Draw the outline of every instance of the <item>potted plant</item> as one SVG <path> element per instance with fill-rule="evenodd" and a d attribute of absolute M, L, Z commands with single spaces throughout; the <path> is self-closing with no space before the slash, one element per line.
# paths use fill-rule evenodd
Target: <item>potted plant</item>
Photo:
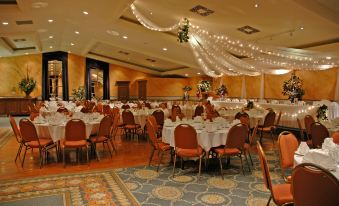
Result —
<path fill-rule="evenodd" d="M 184 100 L 188 101 L 189 99 L 189 93 L 188 92 L 192 90 L 192 87 L 190 86 L 185 86 L 182 88 L 184 92 Z"/>
<path fill-rule="evenodd" d="M 77 89 L 73 89 L 72 92 L 72 96 L 73 94 L 74 99 L 78 101 L 86 99 L 85 98 L 85 90 L 83 86 L 79 86 Z"/>
<path fill-rule="evenodd" d="M 228 94 L 228 92 L 227 87 L 223 84 L 216 90 L 216 94 L 220 96 L 221 100 L 222 99 L 225 97 L 223 96 Z"/>
<path fill-rule="evenodd" d="M 19 85 L 19 89 L 25 93 L 26 94 L 26 98 L 30 98 L 30 96 L 31 92 L 35 89 L 36 85 L 36 81 L 31 77 L 30 78 L 27 72 L 27 76 L 21 80 L 18 84 Z"/>

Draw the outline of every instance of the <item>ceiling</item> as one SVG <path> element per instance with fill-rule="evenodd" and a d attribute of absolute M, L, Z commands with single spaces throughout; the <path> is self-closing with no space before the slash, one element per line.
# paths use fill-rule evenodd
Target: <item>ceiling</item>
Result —
<path fill-rule="evenodd" d="M 181 43 L 177 41 L 176 33 L 151 31 L 140 24 L 132 13 L 129 7 L 132 2 L 141 13 L 153 22 L 164 27 L 177 23 L 182 17 L 186 17 L 195 25 L 217 34 L 225 34 L 238 39 L 270 45 L 304 49 L 323 52 L 327 55 L 337 58 L 339 57 L 339 0 L 233 0 L 226 1 L 214 0 L 205 1 L 191 0 L 135 0 L 102 0 L 98 1 L 88 0 L 0 0 L 0 57 L 57 51 L 64 51 L 109 62 L 156 75 L 164 76 L 169 75 L 195 76 L 202 74 L 189 46 L 185 43 Z M 211 11 L 209 15 L 203 16 L 189 10 L 198 5 L 205 7 Z M 250 26 L 260 31 L 249 35 L 237 29 L 244 26 Z M 82 12 L 87 11 L 87 15 Z"/>

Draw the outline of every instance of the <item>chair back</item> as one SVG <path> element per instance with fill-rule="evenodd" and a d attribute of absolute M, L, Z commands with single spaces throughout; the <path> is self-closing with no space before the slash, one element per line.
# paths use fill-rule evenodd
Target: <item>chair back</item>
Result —
<path fill-rule="evenodd" d="M 152 108 L 150 103 L 148 102 L 145 103 L 145 108 L 146 106 L 149 110 L 150 109 Z"/>
<path fill-rule="evenodd" d="M 176 107 L 172 108 L 171 120 L 174 122 L 176 121 L 176 117 L 179 116 L 180 117 L 181 112 L 180 107 Z"/>
<path fill-rule="evenodd" d="M 304 163 L 295 167 L 292 173 L 292 180 L 291 191 L 293 195 L 294 204 L 298 206 L 319 206 L 317 205 L 335 206 L 339 205 L 339 200 L 338 196 L 339 192 L 339 182 L 337 178 L 331 173 L 327 170 L 317 165 L 310 163 Z"/>
<path fill-rule="evenodd" d="M 250 126 L 250 118 L 248 114 L 244 112 L 243 111 L 239 117 L 240 122 L 243 124 L 247 125 L 248 129 L 252 128 Z"/>
<path fill-rule="evenodd" d="M 194 117 L 199 116 L 203 115 L 201 114 L 204 113 L 204 107 L 201 105 L 199 105 L 195 108 Z"/>
<path fill-rule="evenodd" d="M 257 135 L 258 124 L 257 122 L 253 130 L 251 135 L 250 136 L 249 140 L 249 144 L 252 145 L 256 135 Z"/>
<path fill-rule="evenodd" d="M 99 102 L 98 104 L 97 102 L 96 108 L 97 112 L 102 113 L 103 113 L 103 104 Z"/>
<path fill-rule="evenodd" d="M 304 134 L 300 119 L 298 118 L 297 117 L 297 121 L 300 132 L 300 136 L 301 140 L 304 140 Z"/>
<path fill-rule="evenodd" d="M 130 111 L 125 110 L 122 112 L 122 116 L 123 124 L 130 125 L 134 125 L 135 123 L 134 116 L 132 112 Z"/>
<path fill-rule="evenodd" d="M 86 138 L 86 126 L 84 122 L 82 120 L 78 119 L 71 119 L 66 123 L 65 130 L 65 140 L 68 141 L 74 141 L 85 140 Z"/>
<path fill-rule="evenodd" d="M 326 127 L 320 123 L 319 122 L 315 122 L 311 124 L 311 132 L 312 142 L 314 147 L 319 148 L 322 146 L 322 142 L 323 143 L 325 138 L 329 137 L 329 133 Z"/>
<path fill-rule="evenodd" d="M 265 154 L 259 141 L 257 141 L 257 149 L 260 163 L 261 167 L 263 173 L 264 181 L 266 188 L 270 190 L 272 194 L 272 185 L 270 175 L 269 169 Z"/>
<path fill-rule="evenodd" d="M 158 142 L 156 134 L 156 131 L 154 126 L 152 122 L 149 118 L 147 118 L 146 125 L 148 135 L 152 145 L 155 149 L 158 149 Z"/>
<path fill-rule="evenodd" d="M 311 133 L 311 124 L 315 122 L 314 118 L 310 115 L 306 115 L 304 118 L 304 123 L 306 131 L 306 132 L 309 136 Z"/>
<path fill-rule="evenodd" d="M 29 120 L 25 118 L 23 119 L 21 119 L 19 123 L 20 131 L 22 139 L 26 142 L 34 141 L 38 141 L 39 140 L 37 132 L 35 127 L 33 123 Z"/>
<path fill-rule="evenodd" d="M 263 126 L 266 127 L 274 126 L 275 122 L 276 113 L 274 111 L 270 110 L 266 115 L 264 119 L 264 123 Z"/>
<path fill-rule="evenodd" d="M 9 120 L 13 131 L 15 135 L 16 139 L 18 143 L 21 143 L 22 139 L 20 131 L 13 116 L 9 115 Z"/>
<path fill-rule="evenodd" d="M 158 125 L 156 119 L 153 115 L 149 115 L 147 118 L 148 122 L 149 120 L 156 131 Z"/>
<path fill-rule="evenodd" d="M 113 115 L 120 114 L 120 109 L 118 107 L 114 107 L 112 110 L 112 113 Z"/>
<path fill-rule="evenodd" d="M 128 104 L 124 104 L 124 106 L 123 104 L 121 108 L 125 110 L 126 109 L 130 109 L 130 106 Z"/>
<path fill-rule="evenodd" d="M 108 115 L 104 116 L 100 122 L 99 130 L 98 132 L 98 136 L 102 136 L 109 137 L 111 129 L 111 127 L 113 122 L 112 121 L 112 116 Z"/>
<path fill-rule="evenodd" d="M 277 127 L 280 123 L 282 113 L 281 110 L 278 115 L 277 120 L 275 124 Z"/>
<path fill-rule="evenodd" d="M 39 113 L 31 112 L 33 113 L 30 113 L 29 119 L 32 121 L 34 121 L 35 118 L 39 116 Z"/>
<path fill-rule="evenodd" d="M 162 110 L 158 109 L 159 110 L 155 110 L 152 114 L 155 118 L 158 125 L 163 125 L 164 123 L 164 112 Z"/>
<path fill-rule="evenodd" d="M 339 144 L 339 132 L 337 132 L 339 131 L 335 132 L 332 134 L 333 142 L 337 144 Z"/>
<path fill-rule="evenodd" d="M 108 115 L 112 114 L 111 109 L 109 105 L 105 104 L 104 106 L 103 104 L 103 110 L 102 111 L 104 115 Z"/>
<path fill-rule="evenodd" d="M 81 108 L 80 112 L 85 113 L 90 113 L 90 110 L 86 107 L 82 107 L 84 108 Z"/>
<path fill-rule="evenodd" d="M 175 143 L 175 147 L 186 149 L 193 149 L 198 148 L 197 135 L 196 130 L 191 126 L 187 124 L 180 124 L 175 128 L 174 133 Z"/>
<path fill-rule="evenodd" d="M 67 113 L 68 111 L 68 109 L 64 107 L 59 107 L 57 110 L 58 113 Z"/>
<path fill-rule="evenodd" d="M 231 128 L 228 133 L 225 147 L 228 148 L 237 148 L 242 150 L 243 147 L 248 136 L 248 129 L 247 125 L 240 123 L 239 123 L 231 127 Z"/>
<path fill-rule="evenodd" d="M 294 164 L 294 155 L 295 151 L 297 151 L 299 144 L 297 138 L 291 133 L 287 131 L 281 132 L 278 138 L 278 144 L 280 151 L 279 156 L 280 154 L 280 162 L 281 168 L 285 169 L 288 168 L 292 168 Z"/>

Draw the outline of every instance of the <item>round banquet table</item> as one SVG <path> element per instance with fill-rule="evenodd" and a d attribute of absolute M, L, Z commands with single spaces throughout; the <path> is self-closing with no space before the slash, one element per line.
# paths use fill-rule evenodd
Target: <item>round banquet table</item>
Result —
<path fill-rule="evenodd" d="M 224 129 L 217 130 L 213 132 L 208 132 L 204 129 L 196 129 L 197 135 L 198 144 L 207 152 L 213 147 L 216 147 L 221 145 L 225 145 L 227 139 L 227 135 L 230 128 L 222 128 Z M 174 133 L 176 126 L 164 126 L 162 132 L 162 141 L 166 143 L 170 144 L 170 146 L 175 148 Z"/>
<path fill-rule="evenodd" d="M 64 123 L 60 125 L 51 125 L 48 123 L 38 124 L 33 122 L 35 126 L 39 137 L 48 138 L 50 137 L 53 141 L 53 142 L 57 142 L 65 137 L 65 127 L 66 123 Z M 97 132 L 99 128 L 100 122 L 92 122 L 84 124 L 86 125 L 86 136 L 87 140 L 89 138 L 91 134 L 93 134 Z"/>
<path fill-rule="evenodd" d="M 303 161 L 303 157 L 304 157 L 303 155 L 295 154 L 294 157 L 294 167 L 302 163 Z M 331 171 L 333 170 L 329 171 L 339 180 L 339 164 L 337 164 L 337 167 L 335 171 Z"/>

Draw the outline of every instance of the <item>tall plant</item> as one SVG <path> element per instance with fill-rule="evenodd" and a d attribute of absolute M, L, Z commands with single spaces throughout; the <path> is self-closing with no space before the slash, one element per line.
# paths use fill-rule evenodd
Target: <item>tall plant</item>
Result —
<path fill-rule="evenodd" d="M 298 100 L 302 100 L 302 98 L 305 93 L 304 89 L 302 88 L 303 86 L 303 80 L 302 80 L 293 73 L 292 72 L 290 79 L 284 81 L 283 85 L 283 89 L 282 94 L 288 96 L 292 103 L 296 97 Z"/>
<path fill-rule="evenodd" d="M 35 89 L 36 85 L 37 82 L 31 77 L 29 77 L 28 69 L 27 67 L 26 76 L 27 77 L 25 77 L 18 83 L 19 89 L 25 93 L 27 97 L 29 96 L 31 92 Z"/>

